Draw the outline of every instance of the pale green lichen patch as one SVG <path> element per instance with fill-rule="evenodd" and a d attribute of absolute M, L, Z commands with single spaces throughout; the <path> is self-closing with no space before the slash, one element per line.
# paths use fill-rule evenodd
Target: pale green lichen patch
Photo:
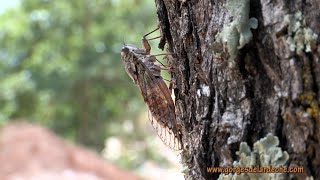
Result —
<path fill-rule="evenodd" d="M 313 32 L 310 28 L 306 26 L 306 23 L 304 18 L 301 12 L 298 12 L 294 14 L 286 15 L 284 18 L 285 23 L 288 25 L 288 35 L 287 42 L 291 51 L 295 51 L 297 54 L 301 54 L 304 50 L 306 52 L 310 52 L 316 47 L 316 43 L 318 36 L 317 34 Z"/>
<path fill-rule="evenodd" d="M 223 28 L 222 32 L 217 35 L 217 39 L 220 39 L 226 46 L 230 55 L 230 58 L 233 59 L 235 58 L 238 52 L 238 49 L 240 49 L 245 45 L 250 42 L 251 38 L 252 40 L 252 35 L 251 28 L 256 29 L 258 25 L 258 22 L 256 18 L 250 18 L 249 20 L 250 5 L 250 1 L 248 0 L 228 0 L 227 4 L 226 6 L 229 13 L 233 16 L 234 20 L 228 24 L 226 24 Z"/>
<path fill-rule="evenodd" d="M 272 135 L 273 134 L 269 134 L 265 137 L 256 142 L 255 143 L 252 151 L 246 142 L 241 142 L 239 150 L 236 154 L 238 155 L 240 161 L 235 161 L 233 164 L 234 167 L 242 168 L 255 167 L 279 167 L 284 166 L 289 158 L 287 151 L 282 151 L 280 147 L 278 147 L 279 141 L 277 137 Z M 285 179 L 285 173 L 242 173 L 240 174 L 227 174 L 229 175 L 221 174 L 218 179 L 232 180 L 253 179 Z"/>

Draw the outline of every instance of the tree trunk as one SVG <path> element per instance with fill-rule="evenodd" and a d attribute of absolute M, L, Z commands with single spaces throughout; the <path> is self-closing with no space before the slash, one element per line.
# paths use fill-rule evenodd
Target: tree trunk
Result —
<path fill-rule="evenodd" d="M 183 145 L 182 159 L 189 170 L 185 173 L 185 178 L 198 179 L 217 179 L 219 174 L 207 173 L 207 167 L 227 167 L 237 160 L 236 152 L 239 148 L 240 142 L 246 142 L 252 147 L 253 143 L 271 133 L 279 138 L 281 148 L 289 153 L 290 158 L 287 163 L 287 167 L 304 166 L 304 173 L 293 173 L 287 174 L 288 178 L 304 179 L 311 176 L 316 179 L 320 177 L 320 117 L 319 113 L 320 91 L 319 35 L 320 27 L 320 0 L 262 1 L 237 0 L 219 1 L 192 1 L 156 0 L 158 18 L 163 37 L 159 45 L 162 49 L 165 39 L 168 46 L 167 52 L 174 54 L 168 63 L 174 68 L 172 79 L 175 84 L 174 90 L 177 120 L 182 125 Z M 259 26 L 255 29 L 255 21 L 252 17 L 256 18 Z"/>

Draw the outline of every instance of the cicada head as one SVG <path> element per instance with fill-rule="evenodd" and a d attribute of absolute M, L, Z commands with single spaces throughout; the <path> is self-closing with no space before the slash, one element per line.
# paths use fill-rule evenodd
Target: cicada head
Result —
<path fill-rule="evenodd" d="M 133 55 L 132 52 L 137 48 L 131 45 L 125 44 L 124 44 L 121 50 L 121 55 L 122 59 L 129 59 L 129 57 Z"/>
<path fill-rule="evenodd" d="M 124 45 L 121 50 L 121 56 L 122 60 L 126 63 L 126 62 L 128 63 L 132 63 L 138 59 L 139 58 L 139 54 L 136 53 L 137 48 L 135 46 L 127 44 L 124 44 Z"/>

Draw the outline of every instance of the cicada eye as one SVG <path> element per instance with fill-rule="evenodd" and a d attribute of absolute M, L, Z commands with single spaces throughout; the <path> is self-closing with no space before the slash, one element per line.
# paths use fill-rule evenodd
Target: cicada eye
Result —
<path fill-rule="evenodd" d="M 129 48 L 128 48 L 124 46 L 121 50 L 121 56 L 126 56 L 129 52 Z"/>
<path fill-rule="evenodd" d="M 149 61 L 154 62 L 158 61 L 157 60 L 155 56 L 151 55 L 149 58 Z"/>

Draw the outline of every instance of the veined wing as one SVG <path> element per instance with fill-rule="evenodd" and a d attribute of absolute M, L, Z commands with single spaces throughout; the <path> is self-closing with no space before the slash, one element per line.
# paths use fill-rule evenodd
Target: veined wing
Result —
<path fill-rule="evenodd" d="M 150 113 L 149 118 L 152 125 L 163 142 L 172 149 L 179 150 L 182 148 L 180 126 L 177 124 L 175 116 L 175 109 L 173 101 L 171 97 L 171 94 L 167 86 L 161 77 L 155 77 L 145 65 L 142 61 L 138 61 L 140 62 L 136 64 L 139 76 L 138 75 L 137 81 L 145 102 L 147 104 Z"/>

